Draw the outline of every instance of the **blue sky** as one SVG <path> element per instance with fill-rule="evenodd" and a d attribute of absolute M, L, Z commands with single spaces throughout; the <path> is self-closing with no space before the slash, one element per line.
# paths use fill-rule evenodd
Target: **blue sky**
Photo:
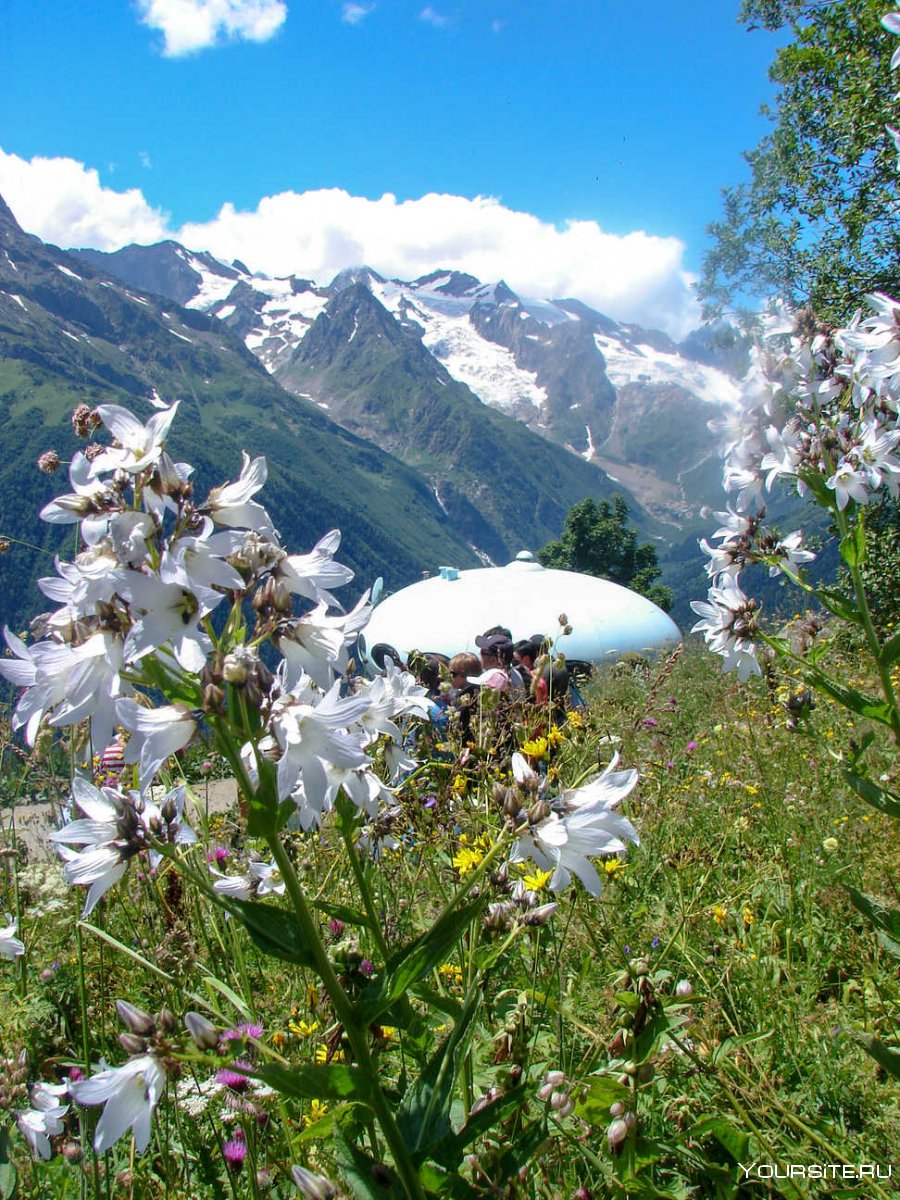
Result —
<path fill-rule="evenodd" d="M 0 9 L 0 189 L 24 227 L 62 245 L 117 245 L 191 233 L 191 245 L 272 273 L 320 275 L 365 254 L 373 266 L 394 274 L 469 263 L 476 275 L 492 269 L 521 290 L 575 294 L 623 319 L 652 321 L 677 331 L 693 321 L 689 282 L 701 264 L 707 223 L 719 216 L 719 189 L 744 177 L 741 150 L 753 147 L 766 128 L 758 107 L 773 94 L 765 74 L 775 48 L 770 34 L 748 33 L 736 23 L 737 0 L 593 0 L 434 0 L 357 0 L 108 0 L 96 7 L 65 0 L 6 0 Z"/>

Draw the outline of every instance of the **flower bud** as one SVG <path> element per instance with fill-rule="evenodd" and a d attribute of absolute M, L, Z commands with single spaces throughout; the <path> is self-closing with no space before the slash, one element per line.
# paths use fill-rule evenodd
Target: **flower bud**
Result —
<path fill-rule="evenodd" d="M 141 1055 L 145 1053 L 147 1049 L 147 1043 L 144 1039 L 135 1034 L 129 1033 L 122 1033 L 117 1037 L 123 1049 L 130 1055 Z"/>
<path fill-rule="evenodd" d="M 628 1126 L 623 1118 L 617 1118 L 611 1122 L 607 1130 L 607 1138 L 610 1149 L 613 1154 L 617 1153 L 627 1137 L 628 1133 Z"/>
<path fill-rule="evenodd" d="M 168 1034 L 172 1034 L 177 1030 L 178 1026 L 176 1019 L 170 1010 L 164 1006 L 160 1011 L 157 1018 L 158 1024 L 163 1031 Z"/>
<path fill-rule="evenodd" d="M 681 999 L 689 998 L 693 993 L 693 987 L 690 981 L 686 979 L 680 979 L 676 985 L 674 991 L 675 996 Z"/>
<path fill-rule="evenodd" d="M 215 1026 L 199 1013 L 195 1011 L 190 1011 L 185 1014 L 184 1021 L 185 1026 L 196 1046 L 201 1050 L 214 1049 L 218 1043 L 218 1032 Z"/>
<path fill-rule="evenodd" d="M 339 1195 L 337 1188 L 327 1179 L 300 1166 L 294 1166 L 291 1170 L 292 1181 L 308 1200 L 332 1200 Z"/>
<path fill-rule="evenodd" d="M 222 674 L 225 681 L 231 684 L 239 686 L 246 683 L 249 673 L 247 664 L 243 657 L 230 654 L 225 657 L 222 667 Z"/>
<path fill-rule="evenodd" d="M 536 907 L 525 913 L 520 918 L 523 925 L 531 927 L 537 927 L 545 925 L 550 919 L 558 908 L 558 903 L 549 903 L 541 906 Z"/>
<path fill-rule="evenodd" d="M 552 1094 L 560 1088 L 566 1081 L 565 1072 L 558 1070 L 547 1071 L 542 1080 L 542 1085 L 538 1092 L 538 1097 L 542 1100 L 547 1100 L 551 1098 Z"/>
<path fill-rule="evenodd" d="M 613 1118 L 622 1116 L 625 1112 L 625 1105 L 619 1101 L 610 1106 L 610 1114 Z"/>
<path fill-rule="evenodd" d="M 225 697 L 224 692 L 221 688 L 214 684 L 209 684 L 203 689 L 202 702 L 202 707 L 204 712 L 218 712 L 222 711 Z"/>
<path fill-rule="evenodd" d="M 150 1015 L 128 1002 L 121 1000 L 116 1000 L 116 1009 L 119 1017 L 123 1024 L 134 1034 L 145 1035 L 151 1034 L 155 1028 L 155 1022 Z"/>

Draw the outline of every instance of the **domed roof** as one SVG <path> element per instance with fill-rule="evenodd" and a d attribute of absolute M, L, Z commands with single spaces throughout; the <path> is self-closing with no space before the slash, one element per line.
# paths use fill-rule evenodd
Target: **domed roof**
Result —
<path fill-rule="evenodd" d="M 387 597 L 376 608 L 360 642 L 364 655 L 380 642 L 393 646 L 405 661 L 413 650 L 451 655 L 463 651 L 478 653 L 475 637 L 497 624 L 510 628 L 514 641 L 540 634 L 551 638 L 568 659 L 600 663 L 627 652 L 650 653 L 679 642 L 682 636 L 673 621 L 648 599 L 618 584 L 580 573 L 543 567 L 525 550 L 506 566 L 466 570 L 442 567 L 439 574 L 411 585 Z M 573 632 L 562 635 L 559 617 L 564 614 Z"/>

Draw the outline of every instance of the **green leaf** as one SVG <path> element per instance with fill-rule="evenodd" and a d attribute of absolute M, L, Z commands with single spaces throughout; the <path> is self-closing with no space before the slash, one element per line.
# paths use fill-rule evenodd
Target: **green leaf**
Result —
<path fill-rule="evenodd" d="M 900 909 L 890 908 L 882 901 L 875 897 L 864 894 L 851 887 L 845 886 L 853 904 L 876 928 L 885 932 L 893 939 L 900 939 Z"/>
<path fill-rule="evenodd" d="M 851 623 L 861 626 L 863 625 L 863 618 L 859 611 L 848 598 L 836 589 L 825 586 L 821 586 L 815 589 L 816 595 L 826 608 L 834 614 Z"/>
<path fill-rule="evenodd" d="M 0 1200 L 13 1200 L 17 1193 L 18 1187 L 17 1169 L 11 1158 L 11 1142 L 8 1131 L 4 1126 L 0 1131 Z"/>
<path fill-rule="evenodd" d="M 610 1107 L 616 1103 L 625 1103 L 630 1095 L 629 1089 L 612 1076 L 596 1076 L 590 1078 L 587 1092 L 576 1104 L 575 1115 L 596 1128 L 605 1128 L 611 1120 Z"/>
<path fill-rule="evenodd" d="M 888 1046 L 877 1038 L 870 1034 L 854 1031 L 853 1036 L 887 1073 L 896 1078 L 900 1078 L 900 1047 Z"/>
<path fill-rule="evenodd" d="M 691 1138 L 713 1137 L 735 1162 L 747 1162 L 747 1157 L 749 1146 L 749 1135 L 726 1118 L 716 1116 L 703 1119 L 695 1126 L 691 1128 L 690 1133 Z"/>
<path fill-rule="evenodd" d="M 449 1017 L 455 1022 L 459 1020 L 463 1011 L 463 1005 L 453 997 L 441 994 L 421 981 L 411 986 L 410 990 L 413 995 L 427 1005 Z"/>
<path fill-rule="evenodd" d="M 218 993 L 232 1004 L 237 1012 L 247 1021 L 252 1021 L 252 1014 L 247 1004 L 231 987 L 211 974 L 207 974 L 202 979 L 203 986 L 212 994 Z"/>
<path fill-rule="evenodd" d="M 876 810 L 894 818 L 900 818 L 900 801 L 891 793 L 880 787 L 869 779 L 848 770 L 843 773 L 846 781 L 857 796 Z"/>
<path fill-rule="evenodd" d="M 384 1164 L 379 1162 L 361 1149 L 356 1140 L 346 1136 L 342 1130 L 336 1128 L 334 1139 L 337 1150 L 337 1157 L 343 1172 L 357 1200 L 405 1200 L 402 1188 L 393 1171 Z"/>
<path fill-rule="evenodd" d="M 415 983 L 445 961 L 450 952 L 471 922 L 483 908 L 485 899 L 478 900 L 444 914 L 433 927 L 399 950 L 389 958 L 376 988 L 363 994 L 360 1008 L 367 1021 L 373 1020 L 399 998 Z"/>
<path fill-rule="evenodd" d="M 884 950 L 894 958 L 900 959 L 900 943 L 881 931 L 877 932 L 877 940 Z"/>
<path fill-rule="evenodd" d="M 346 905 L 329 903 L 324 901 L 310 901 L 311 906 L 326 916 L 339 920 L 347 924 L 355 926 L 370 927 L 370 922 L 368 916 L 358 910 Z"/>
<path fill-rule="evenodd" d="M 277 790 L 277 770 L 275 764 L 258 754 L 259 781 L 255 791 L 248 798 L 248 833 L 252 836 L 264 838 L 274 836 L 280 827 L 280 808 Z"/>
<path fill-rule="evenodd" d="M 370 1102 L 373 1092 L 373 1082 L 366 1073 L 355 1067 L 342 1064 L 316 1064 L 301 1066 L 287 1066 L 275 1063 L 268 1063 L 255 1068 L 252 1074 L 284 1095 L 305 1099 Z"/>
<path fill-rule="evenodd" d="M 451 1168 L 460 1162 L 466 1149 L 479 1137 L 495 1126 L 509 1114 L 522 1106 L 527 1098 L 527 1090 L 524 1084 L 520 1084 L 511 1090 L 503 1094 L 470 1117 L 458 1131 L 432 1148 L 433 1157 L 443 1165 Z"/>
<path fill-rule="evenodd" d="M 433 1152 L 433 1147 L 451 1133 L 449 1113 L 459 1063 L 468 1047 L 470 1027 L 483 999 L 479 989 L 467 995 L 462 1015 L 447 1038 L 439 1047 L 403 1096 L 397 1115 L 397 1123 L 414 1159 L 421 1160 L 427 1156 L 433 1157 L 447 1167 L 456 1168 L 457 1161 L 450 1162 Z"/>
<path fill-rule="evenodd" d="M 891 724 L 892 708 L 886 702 L 874 700 L 853 688 L 845 686 L 832 679 L 817 668 L 807 664 L 803 669 L 807 679 L 819 689 L 832 697 L 846 708 L 861 715 L 888 725 Z"/>
<path fill-rule="evenodd" d="M 886 666 L 890 666 L 900 658 L 900 632 L 888 640 L 882 648 L 879 657 L 879 661 Z"/>
<path fill-rule="evenodd" d="M 303 939 L 295 921 L 288 912 L 273 905 L 257 901 L 245 901 L 225 897 L 222 901 L 224 907 L 243 923 L 252 941 L 261 952 L 271 957 L 312 969 L 316 966 L 315 957 Z"/>
<path fill-rule="evenodd" d="M 861 513 L 855 526 L 840 542 L 840 554 L 850 568 L 861 566 L 866 560 L 866 546 L 864 522 Z"/>

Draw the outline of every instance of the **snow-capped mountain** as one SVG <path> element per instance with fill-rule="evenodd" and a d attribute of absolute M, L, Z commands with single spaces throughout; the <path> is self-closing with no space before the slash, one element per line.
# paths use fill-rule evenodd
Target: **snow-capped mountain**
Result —
<path fill-rule="evenodd" d="M 486 283 L 459 271 L 437 271 L 413 281 L 391 280 L 366 267 L 343 271 L 325 286 L 297 276 L 269 278 L 168 242 L 149 247 L 132 246 L 112 254 L 76 252 L 131 285 L 162 294 L 223 320 L 285 387 L 311 399 L 351 429 L 355 424 L 324 386 L 323 374 L 309 371 L 301 346 L 316 322 L 327 321 L 340 293 L 361 284 L 407 336 L 414 338 L 452 379 L 468 387 L 483 403 L 518 419 L 535 431 L 597 465 L 631 489 L 650 510 L 667 519 L 679 519 L 706 499 L 690 486 L 703 462 L 715 456 L 715 446 L 705 422 L 740 402 L 738 380 L 716 364 L 710 337 L 689 339 L 680 346 L 663 333 L 619 323 L 574 299 L 543 300 L 518 297 L 504 282 Z M 666 428 L 665 444 L 660 446 L 659 431 Z M 347 337 L 352 340 L 358 330 L 351 324 Z"/>

